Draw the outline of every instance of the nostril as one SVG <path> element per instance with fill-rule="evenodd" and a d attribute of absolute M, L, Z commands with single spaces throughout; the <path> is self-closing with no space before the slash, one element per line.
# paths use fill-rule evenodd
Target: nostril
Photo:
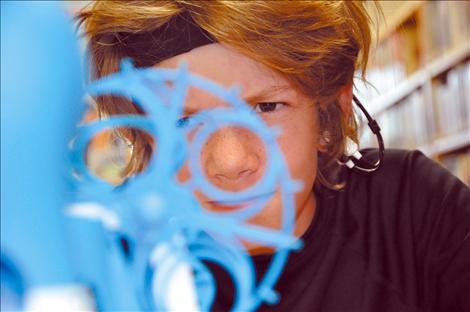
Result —
<path fill-rule="evenodd" d="M 260 159 L 258 155 L 253 154 L 248 157 L 243 157 L 243 160 L 239 159 L 236 161 L 227 161 L 222 165 L 219 163 L 214 162 L 211 164 L 216 166 L 209 167 L 208 173 L 212 170 L 212 174 L 208 174 L 209 178 L 210 177 L 214 178 L 216 182 L 221 183 L 232 182 L 236 182 L 238 183 L 251 181 L 256 176 L 257 176 L 260 169 Z"/>
<path fill-rule="evenodd" d="M 215 179 L 220 183 L 225 182 L 238 182 L 246 179 L 253 175 L 256 171 L 251 169 L 244 169 L 235 174 L 231 175 L 226 173 L 219 173 L 214 175 Z"/>
<path fill-rule="evenodd" d="M 246 178 L 252 175 L 253 173 L 254 175 L 255 170 L 251 169 L 247 169 L 240 171 L 238 175 L 238 178 Z"/>

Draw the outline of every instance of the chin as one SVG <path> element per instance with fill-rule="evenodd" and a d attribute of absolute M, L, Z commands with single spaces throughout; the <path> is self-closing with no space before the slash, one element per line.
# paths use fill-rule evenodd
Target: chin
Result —
<path fill-rule="evenodd" d="M 245 248 L 247 253 L 251 256 L 266 255 L 270 255 L 275 253 L 276 249 L 274 248 L 258 244 L 251 242 L 246 241 L 242 241 L 241 243 Z"/>

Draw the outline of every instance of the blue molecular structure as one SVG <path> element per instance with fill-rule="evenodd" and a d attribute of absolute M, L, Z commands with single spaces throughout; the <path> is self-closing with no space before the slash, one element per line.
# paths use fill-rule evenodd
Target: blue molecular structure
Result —
<path fill-rule="evenodd" d="M 134 244 L 135 258 L 132 269 L 134 276 L 140 276 L 132 286 L 140 289 L 139 307 L 161 310 L 168 310 L 165 291 L 172 276 L 183 267 L 191 268 L 199 300 L 197 310 L 208 311 L 214 298 L 216 284 L 202 261 L 213 262 L 223 267 L 231 276 L 236 287 L 234 311 L 254 310 L 262 302 L 275 303 L 279 299 L 273 287 L 281 272 L 290 251 L 301 247 L 301 243 L 293 235 L 294 213 L 294 195 L 302 186 L 291 179 L 276 141 L 277 131 L 266 126 L 252 109 L 240 99 L 237 87 L 227 90 L 208 80 L 190 74 L 185 63 L 178 70 L 162 69 L 135 69 L 128 59 L 121 63 L 121 71 L 93 83 L 88 90 L 91 96 L 113 95 L 131 99 L 147 114 L 143 115 L 119 115 L 82 126 L 74 143 L 74 169 L 79 178 L 79 191 L 77 202 L 96 203 L 102 215 L 113 216 L 113 221 L 103 217 L 103 223 L 115 224 L 107 227 L 113 232 L 126 237 Z M 208 181 L 200 165 L 202 147 L 214 132 L 227 126 L 244 128 L 259 136 L 269 157 L 264 176 L 254 185 L 240 192 L 230 192 L 219 189 Z M 116 188 L 96 178 L 88 170 L 85 159 L 86 149 L 93 137 L 102 131 L 117 128 L 130 128 L 144 131 L 152 136 L 158 144 L 158 148 L 145 171 Z M 197 113 L 181 126 L 181 119 L 185 98 L 189 87 L 195 87 L 211 93 L 230 105 Z M 279 231 L 249 224 L 245 221 L 261 211 L 275 191 L 280 189 L 283 203 L 283 224 Z M 277 250 L 270 267 L 261 281 L 257 284 L 252 260 L 240 243 L 240 239 L 272 247 Z M 249 205 L 239 210 L 222 213 L 203 210 L 193 195 L 195 191 L 201 192 L 211 199 L 238 204 L 249 201 Z M 183 183 L 177 181 L 176 174 L 187 160 L 192 173 L 190 180 Z M 88 215 L 90 204 L 82 208 L 74 204 L 74 214 L 79 215 Z M 152 256 L 163 249 L 169 254 L 152 262 Z M 189 147 L 186 138 L 189 132 L 195 132 L 195 136 Z M 156 89 L 167 94 L 165 101 L 156 94 Z M 146 274 L 151 276 L 149 282 L 144 282 Z"/>
<path fill-rule="evenodd" d="M 291 251 L 301 248 L 302 242 L 293 236 L 294 218 L 294 194 L 303 186 L 291 178 L 276 139 L 281 130 L 268 128 L 254 111 L 241 100 L 237 87 L 228 90 L 208 80 L 190 74 L 185 63 L 177 69 L 137 69 L 128 59 L 122 62 L 120 71 L 94 82 L 85 89 L 77 41 L 71 22 L 56 2 L 1 1 L 1 8 L 1 182 L 1 307 L 13 310 L 49 310 L 44 304 L 44 298 L 56 309 L 72 309 L 109 311 L 124 310 L 209 311 L 218 287 L 206 263 L 216 263 L 229 274 L 235 287 L 233 311 L 254 311 L 263 302 L 274 304 L 280 299 L 273 289 Z M 210 183 L 201 167 L 201 150 L 214 133 L 225 127 L 243 128 L 259 138 L 268 157 L 263 176 L 257 183 L 239 192 L 228 192 Z M 114 186 L 94 176 L 86 165 L 86 151 L 92 139 L 103 131 L 124 128 L 140 130 L 150 135 L 158 145 L 144 171 L 129 178 L 122 185 Z M 86 94 L 95 97 L 109 95 L 127 98 L 140 107 L 146 115 L 115 115 L 96 122 L 78 126 L 86 106 L 81 99 Z M 214 95 L 229 106 L 200 112 L 187 119 L 181 119 L 189 87 L 199 89 Z M 282 200 L 282 227 L 276 230 L 249 223 L 249 219 L 261 212 L 275 192 L 280 192 Z M 263 276 L 256 276 L 254 264 L 241 241 L 272 247 L 274 253 L 269 268 Z M 224 212 L 213 212 L 203 209 L 194 196 L 196 191 L 213 200 L 237 205 L 244 203 L 243 208 Z M 192 176 L 186 182 L 179 182 L 176 176 L 184 164 L 188 164 Z M 191 141 L 186 140 L 190 132 L 193 136 Z M 72 306 L 78 300 L 85 304 Z"/>

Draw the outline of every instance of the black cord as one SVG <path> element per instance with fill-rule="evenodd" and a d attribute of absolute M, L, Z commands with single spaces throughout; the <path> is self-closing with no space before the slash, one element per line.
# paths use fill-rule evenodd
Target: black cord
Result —
<path fill-rule="evenodd" d="M 378 142 L 379 148 L 379 158 L 376 163 L 371 163 L 367 161 L 363 158 L 359 161 L 358 161 L 361 165 L 365 165 L 365 167 L 355 165 L 357 166 L 353 167 L 363 171 L 370 172 L 377 170 L 381 165 L 383 161 L 384 155 L 384 142 L 380 131 L 381 131 L 380 127 L 375 119 L 373 119 L 355 95 L 353 95 L 353 100 L 355 103 L 361 110 L 366 117 L 369 127 L 376 137 Z"/>

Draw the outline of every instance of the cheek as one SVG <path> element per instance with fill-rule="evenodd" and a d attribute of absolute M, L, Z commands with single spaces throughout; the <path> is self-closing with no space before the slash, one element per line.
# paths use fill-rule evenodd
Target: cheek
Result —
<path fill-rule="evenodd" d="M 278 141 L 279 144 L 283 152 L 288 167 L 293 178 L 301 180 L 305 184 L 303 188 L 311 190 L 311 188 L 315 179 L 317 166 L 317 128 L 315 124 L 315 120 L 312 115 L 312 118 L 305 118 L 300 122 L 293 124 L 285 125 L 283 128 L 283 132 Z"/>

